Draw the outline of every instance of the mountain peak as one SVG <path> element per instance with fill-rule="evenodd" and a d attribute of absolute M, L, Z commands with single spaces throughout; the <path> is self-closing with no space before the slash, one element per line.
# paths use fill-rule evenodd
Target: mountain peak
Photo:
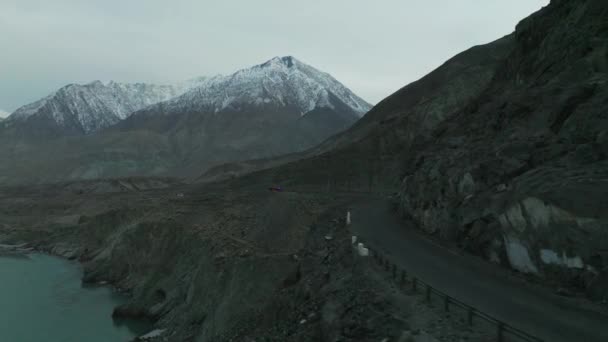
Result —
<path fill-rule="evenodd" d="M 291 56 L 273 58 L 261 64 L 239 70 L 231 75 L 220 75 L 205 80 L 201 85 L 180 97 L 172 100 L 168 104 L 174 112 L 192 110 L 217 113 L 226 110 L 239 110 L 252 105 L 260 107 L 275 106 L 296 108 L 303 115 L 318 108 L 331 108 L 344 105 L 361 117 L 372 107 L 330 75 L 304 63 Z"/>
<path fill-rule="evenodd" d="M 103 82 L 99 80 L 95 80 L 91 82 L 85 85 L 89 86 L 104 86 Z"/>
<path fill-rule="evenodd" d="M 300 63 L 297 59 L 292 56 L 285 56 L 281 57 L 277 56 L 260 65 L 260 67 L 265 68 L 275 66 L 280 66 L 284 67 L 291 68 Z"/>
<path fill-rule="evenodd" d="M 69 84 L 40 100 L 17 109 L 10 117 L 10 121 L 24 121 L 33 116 L 42 117 L 44 121 L 53 123 L 60 128 L 87 134 L 109 126 L 123 120 L 134 112 L 164 102 L 176 112 L 192 110 L 207 111 L 216 113 L 227 110 L 240 110 L 249 106 L 297 109 L 303 115 L 319 108 L 348 108 L 358 116 L 362 116 L 371 106 L 329 75 L 301 62 L 292 56 L 273 57 L 262 64 L 239 70 L 231 75 L 197 78 L 171 85 L 157 85 L 141 83 L 128 84 L 111 81 L 107 83 L 97 80 L 84 84 Z"/>

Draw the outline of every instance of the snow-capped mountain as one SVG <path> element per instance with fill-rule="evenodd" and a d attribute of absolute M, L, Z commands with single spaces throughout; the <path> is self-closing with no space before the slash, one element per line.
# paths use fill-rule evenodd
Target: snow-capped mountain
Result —
<path fill-rule="evenodd" d="M 0 163 L 0 182 L 20 180 L 60 181 L 66 179 L 159 175 L 191 177 L 198 176 L 209 168 L 225 163 L 272 157 L 303 151 L 348 128 L 372 107 L 331 76 L 299 61 L 292 57 L 281 57 L 228 75 L 193 79 L 173 86 L 131 85 L 95 82 L 84 85 L 70 85 L 39 101 L 19 109 L 0 125 L 0 159 L 11 163 Z"/>
<path fill-rule="evenodd" d="M 302 151 L 316 145 L 333 135 L 348 128 L 370 109 L 370 105 L 352 92 L 330 75 L 288 56 L 274 58 L 262 64 L 240 70 L 230 75 L 215 76 L 202 80 L 200 85 L 173 99 L 153 105 L 135 113 L 108 130 L 125 134 L 137 131 L 139 135 L 152 132 L 168 138 L 172 145 L 172 153 L 182 153 L 179 157 L 181 162 L 180 172 L 201 172 L 207 168 L 226 162 L 263 158 Z"/>
<path fill-rule="evenodd" d="M 2 124 L 6 127 L 22 124 L 27 128 L 35 128 L 35 136 L 45 132 L 53 135 L 72 134 L 88 134 L 113 125 L 127 118 L 133 113 L 144 109 L 148 112 L 180 113 L 193 111 L 215 113 L 254 107 L 287 107 L 304 115 L 316 109 L 340 107 L 341 113 L 346 108 L 359 117 L 366 113 L 371 106 L 331 76 L 297 60 L 292 56 L 274 58 L 262 64 L 249 68 L 240 70 L 230 75 L 220 75 L 212 77 L 200 77 L 170 85 L 159 85 L 140 83 L 129 84 L 112 82 L 106 84 L 96 81 L 83 85 L 71 84 L 63 87 L 43 99 L 21 107 L 11 114 Z"/>
<path fill-rule="evenodd" d="M 5 111 L 0 109 L 0 120 L 4 119 L 5 118 L 9 115 L 11 114 Z"/>
<path fill-rule="evenodd" d="M 290 56 L 276 57 L 262 64 L 249 68 L 240 70 L 228 76 L 221 75 L 201 80 L 199 86 L 194 88 L 182 95 L 162 104 L 166 111 L 179 113 L 187 111 L 210 112 L 217 113 L 226 110 L 238 110 L 244 107 L 275 105 L 294 108 L 303 115 L 319 108 L 330 108 L 334 109 L 338 106 L 346 106 L 360 117 L 370 109 L 371 105 L 359 97 L 327 73 L 318 70 Z"/>
<path fill-rule="evenodd" d="M 72 84 L 65 86 L 46 97 L 33 103 L 23 106 L 11 114 L 4 124 L 8 125 L 33 121 L 44 121 L 45 125 L 55 125 L 59 128 L 75 133 L 82 133 L 87 134 L 112 125 L 128 117 L 131 113 L 159 102 L 168 100 L 181 94 L 200 83 L 203 79 L 199 79 L 175 85 L 159 85 L 139 83 L 129 84 L 110 82 L 105 84 L 100 81 L 95 81 L 84 85 Z"/>

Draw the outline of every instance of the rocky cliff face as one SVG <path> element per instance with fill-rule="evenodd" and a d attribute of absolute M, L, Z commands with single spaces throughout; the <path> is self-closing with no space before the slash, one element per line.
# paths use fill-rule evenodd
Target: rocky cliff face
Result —
<path fill-rule="evenodd" d="M 608 267 L 608 215 L 608 207 L 602 199 L 608 191 L 607 132 L 608 86 L 608 5 L 605 1 L 552 1 L 548 7 L 520 22 L 514 36 L 514 48 L 498 69 L 491 82 L 479 96 L 441 122 L 430 136 L 422 138 L 413 145 L 399 189 L 400 206 L 403 212 L 413 217 L 426 232 L 459 241 L 468 249 L 498 263 L 502 263 L 520 271 L 542 275 L 556 275 L 562 280 L 584 287 L 597 297 L 599 289 L 593 279 L 599 280 Z"/>

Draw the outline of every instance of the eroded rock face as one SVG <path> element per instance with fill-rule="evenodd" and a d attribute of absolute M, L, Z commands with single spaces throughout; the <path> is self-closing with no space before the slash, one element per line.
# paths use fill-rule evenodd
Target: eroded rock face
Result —
<path fill-rule="evenodd" d="M 591 279 L 604 272 L 608 264 L 608 202 L 604 199 L 608 191 L 607 130 L 608 126 L 608 70 L 605 62 L 608 49 L 608 2 L 596 0 L 581 1 L 554 1 L 548 6 L 520 23 L 515 33 L 515 47 L 482 93 L 464 108 L 442 120 L 428 137 L 418 137 L 411 146 L 400 188 L 401 211 L 413 217 L 424 231 L 458 241 L 466 248 L 495 262 L 503 263 L 517 270 L 542 276 L 557 276 L 568 282 L 571 277 Z M 585 280 L 582 285 L 589 286 L 589 281 Z"/>

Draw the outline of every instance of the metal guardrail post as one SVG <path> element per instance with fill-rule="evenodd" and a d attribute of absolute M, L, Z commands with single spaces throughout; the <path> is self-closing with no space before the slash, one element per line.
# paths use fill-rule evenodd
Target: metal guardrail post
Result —
<path fill-rule="evenodd" d="M 422 283 L 425 287 L 425 298 L 427 303 L 431 303 L 431 299 L 433 290 L 437 292 L 439 296 L 443 295 L 445 312 L 449 312 L 449 305 L 451 301 L 458 306 L 462 306 L 467 312 L 467 322 L 469 327 L 473 327 L 473 317 L 477 315 L 488 322 L 496 324 L 497 342 L 505 342 L 505 332 L 529 342 L 542 342 L 544 341 L 525 332 L 507 325 L 484 313 L 479 311 L 468 305 L 450 297 L 435 289 L 430 284 Z M 392 263 L 388 259 L 378 252 L 368 247 L 369 251 L 372 252 L 372 257 L 377 261 L 378 265 L 383 267 L 387 272 L 391 272 L 392 277 L 396 282 L 398 279 L 398 274 L 397 265 Z M 404 286 L 407 282 L 407 271 L 403 268 L 400 272 L 400 285 Z M 411 275 L 412 283 L 412 291 L 416 294 L 419 280 L 413 275 Z"/>
<path fill-rule="evenodd" d="M 504 323 L 500 322 L 497 322 L 497 342 L 504 342 Z"/>

